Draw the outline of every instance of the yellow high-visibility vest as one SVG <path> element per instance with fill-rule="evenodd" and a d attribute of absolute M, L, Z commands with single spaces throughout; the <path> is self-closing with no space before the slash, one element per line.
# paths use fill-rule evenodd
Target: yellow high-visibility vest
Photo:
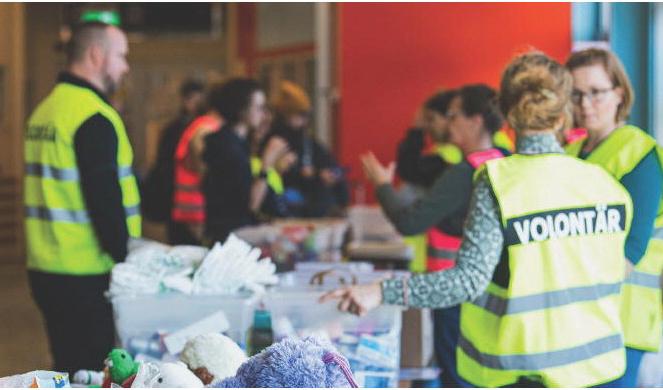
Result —
<path fill-rule="evenodd" d="M 661 340 L 661 328 L 663 324 L 661 302 L 662 298 L 659 278 L 663 270 L 663 198 L 660 203 L 653 234 L 648 244 L 645 254 L 626 279 L 622 292 L 624 301 L 622 315 L 626 345 L 631 348 L 650 351 L 658 351 Z M 663 149 L 657 145 L 656 140 L 637 127 L 631 125 L 627 125 L 615 130 L 587 156 L 586 161 L 598 164 L 619 180 L 629 173 L 653 150 L 657 151 L 659 163 L 663 163 Z M 579 156 L 585 139 L 566 145 L 567 154 Z"/>
<path fill-rule="evenodd" d="M 140 198 L 138 187 L 132 171 L 133 153 L 123 122 L 116 110 L 90 89 L 67 83 L 58 83 L 51 93 L 40 104 L 29 118 L 24 142 L 25 160 L 24 196 L 25 222 L 27 249 L 27 264 L 29 269 L 58 274 L 91 275 L 107 273 L 112 269 L 114 262 L 110 255 L 102 250 L 94 231 L 85 203 L 80 184 L 80 176 L 77 166 L 74 142 L 75 132 L 86 120 L 96 114 L 101 114 L 113 124 L 118 140 L 117 167 L 128 231 L 131 237 L 139 237 L 141 233 Z"/>
<path fill-rule="evenodd" d="M 479 387 L 498 387 L 517 383 L 522 377 L 537 381 L 548 387 L 586 387 L 608 382 L 622 376 L 625 369 L 625 354 L 620 317 L 621 289 L 625 272 L 624 243 L 632 218 L 632 206 L 629 194 L 616 180 L 598 166 L 565 155 L 546 154 L 542 155 L 516 155 L 486 162 L 485 168 L 499 207 L 504 236 L 505 254 L 485 292 L 473 302 L 463 303 L 461 307 L 461 330 L 457 352 L 458 373 L 466 380 Z"/>

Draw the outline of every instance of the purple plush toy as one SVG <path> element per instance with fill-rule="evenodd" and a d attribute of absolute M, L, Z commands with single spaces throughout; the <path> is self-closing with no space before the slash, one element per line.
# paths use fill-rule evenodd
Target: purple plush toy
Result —
<path fill-rule="evenodd" d="M 213 387 L 226 388 L 331 388 L 358 387 L 347 362 L 328 341 L 310 337 L 302 340 L 286 339 L 267 348 L 259 354 L 254 356 L 240 366 L 235 377 L 226 378 Z"/>

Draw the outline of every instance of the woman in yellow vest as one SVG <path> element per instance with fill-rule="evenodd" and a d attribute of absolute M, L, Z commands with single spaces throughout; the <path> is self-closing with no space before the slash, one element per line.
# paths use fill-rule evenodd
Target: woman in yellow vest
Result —
<path fill-rule="evenodd" d="M 588 136 L 567 145 L 566 149 L 571 154 L 603 167 L 621 183 L 631 195 L 634 207 L 633 224 L 626 241 L 625 254 L 628 261 L 627 267 L 634 269 L 627 277 L 622 291 L 624 303 L 622 311 L 625 342 L 627 349 L 627 372 L 618 385 L 625 387 L 635 387 L 639 365 L 644 351 L 658 351 L 661 339 L 661 291 L 658 278 L 663 268 L 663 214 L 662 199 L 663 171 L 661 167 L 661 149 L 657 145 L 655 139 L 640 129 L 626 123 L 634 99 L 632 87 L 624 68 L 616 56 L 608 51 L 600 49 L 588 49 L 573 54 L 566 64 L 573 77 L 574 87 L 572 98 L 574 105 L 574 114 L 577 125 L 587 129 Z"/>
<path fill-rule="evenodd" d="M 429 97 L 419 109 L 415 117 L 413 127 L 409 129 L 397 148 L 396 165 L 396 172 L 402 181 L 398 191 L 398 196 L 403 203 L 411 204 L 425 195 L 431 188 L 436 179 L 450 167 L 461 162 L 463 158 L 462 151 L 456 146 L 448 142 L 449 135 L 446 114 L 450 102 L 457 94 L 457 90 L 443 90 Z M 426 234 L 404 236 L 404 241 L 413 249 L 414 255 L 408 269 L 412 272 L 427 272 L 427 243 Z M 431 148 L 426 148 L 426 135 L 434 143 Z"/>
<path fill-rule="evenodd" d="M 630 196 L 616 180 L 599 167 L 565 155 L 557 140 L 557 133 L 570 124 L 572 78 L 563 66 L 541 53 L 533 52 L 516 57 L 507 67 L 502 77 L 499 102 L 502 112 L 517 135 L 516 155 L 489 161 L 477 174 L 462 244 L 454 268 L 444 271 L 396 279 L 387 279 L 378 283 L 334 290 L 320 300 L 340 299 L 339 310 L 361 314 L 383 303 L 419 307 L 446 307 L 462 302 L 460 333 L 457 352 L 457 370 L 464 380 L 478 387 L 518 386 L 582 387 L 606 384 L 622 375 L 626 366 L 619 309 L 625 268 L 623 249 L 632 214 Z"/>

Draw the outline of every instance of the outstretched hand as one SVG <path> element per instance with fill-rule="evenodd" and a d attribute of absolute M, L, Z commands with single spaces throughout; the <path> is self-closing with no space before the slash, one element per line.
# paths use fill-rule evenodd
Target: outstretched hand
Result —
<path fill-rule="evenodd" d="M 368 180 L 376 187 L 385 184 L 391 184 L 393 180 L 396 166 L 394 162 L 392 162 L 386 167 L 382 165 L 372 152 L 369 152 L 361 156 L 361 160 L 364 172 Z"/>
<path fill-rule="evenodd" d="M 355 286 L 336 289 L 323 295 L 318 301 L 322 303 L 337 299 L 339 300 L 338 307 L 339 311 L 346 312 L 362 316 L 381 305 L 383 299 L 382 294 L 382 290 L 380 282 L 375 283 Z"/>

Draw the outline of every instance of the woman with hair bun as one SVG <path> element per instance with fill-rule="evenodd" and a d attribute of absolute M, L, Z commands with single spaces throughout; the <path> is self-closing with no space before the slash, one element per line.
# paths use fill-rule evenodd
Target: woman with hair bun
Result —
<path fill-rule="evenodd" d="M 503 115 L 517 134 L 517 154 L 487 162 L 477 175 L 462 243 L 455 267 L 448 270 L 398 279 L 388 279 L 375 284 L 338 289 L 323 296 L 321 300 L 340 299 L 339 310 L 361 314 L 383 303 L 419 307 L 446 307 L 461 303 L 460 333 L 457 351 L 457 371 L 464 380 L 478 387 L 497 387 L 506 386 L 585 387 L 605 384 L 621 376 L 625 368 L 625 356 L 619 312 L 621 284 L 625 273 L 624 244 L 632 216 L 630 196 L 617 181 L 599 167 L 565 155 L 557 139 L 558 133 L 570 124 L 572 78 L 564 67 L 542 53 L 532 52 L 517 56 L 507 67 L 502 76 L 499 104 Z"/>
<path fill-rule="evenodd" d="M 566 146 L 568 153 L 604 168 L 624 186 L 631 196 L 634 207 L 633 224 L 626 241 L 625 253 L 628 268 L 633 269 L 628 275 L 622 290 L 623 301 L 622 316 L 627 356 L 627 370 L 619 385 L 625 387 L 635 387 L 641 359 L 645 351 L 656 351 L 660 347 L 662 322 L 660 275 L 663 270 L 663 170 L 661 166 L 663 151 L 657 144 L 655 139 L 635 126 L 626 124 L 634 99 L 634 94 L 628 76 L 618 58 L 609 51 L 593 48 L 574 53 L 568 60 L 566 65 L 573 77 L 574 87 L 572 94 L 576 124 L 587 129 L 588 136 Z"/>

